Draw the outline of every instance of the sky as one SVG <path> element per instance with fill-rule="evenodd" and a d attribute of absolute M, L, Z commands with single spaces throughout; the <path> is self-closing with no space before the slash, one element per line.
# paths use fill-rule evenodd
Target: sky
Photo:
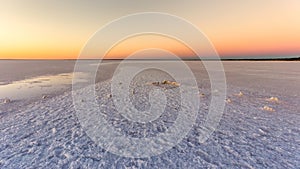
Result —
<path fill-rule="evenodd" d="M 162 1 L 156 0 L 109 0 L 103 1 L 55 0 L 48 1 L 44 0 L 2 0 L 0 3 L 0 59 L 76 59 L 80 53 L 81 50 L 92 35 L 100 28 L 111 21 L 126 15 L 142 12 L 160 12 L 167 13 L 181 17 L 193 24 L 207 36 L 221 57 L 263 57 L 270 56 L 274 57 L 279 56 L 300 56 L 300 0 L 228 0 L 224 1 L 216 0 L 189 0 L 185 1 L 173 0 L 166 0 Z M 146 48 L 159 48 L 171 51 L 182 57 L 188 57 L 194 54 L 182 44 L 173 39 L 151 35 L 146 35 L 139 37 L 132 37 L 113 47 L 111 51 L 106 55 L 106 58 L 124 58 L 134 51 Z M 138 25 L 130 25 L 133 27 Z"/>

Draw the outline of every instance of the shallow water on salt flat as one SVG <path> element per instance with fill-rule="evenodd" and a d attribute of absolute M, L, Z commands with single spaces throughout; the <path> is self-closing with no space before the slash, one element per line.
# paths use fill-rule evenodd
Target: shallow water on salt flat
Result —
<path fill-rule="evenodd" d="M 71 83 L 72 85 L 72 80 L 73 76 L 78 76 L 81 81 L 82 82 L 86 81 L 83 79 L 88 75 L 84 73 L 62 73 L 64 74 L 52 75 L 44 76 L 40 76 L 23 80 L 17 81 L 7 84 L 1 85 L 0 83 L 0 99 L 3 99 L 8 98 L 14 100 L 18 100 L 30 98 L 34 98 L 39 96 L 42 97 L 42 95 L 50 95 L 53 93 L 60 91 L 64 91 L 70 88 Z"/>

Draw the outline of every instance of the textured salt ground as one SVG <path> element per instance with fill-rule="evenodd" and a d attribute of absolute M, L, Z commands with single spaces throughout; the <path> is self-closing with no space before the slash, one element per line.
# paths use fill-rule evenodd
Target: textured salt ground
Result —
<path fill-rule="evenodd" d="M 196 122 L 187 136 L 177 145 L 170 150 L 160 155 L 153 157 L 136 159 L 121 157 L 110 153 L 94 143 L 83 130 L 76 116 L 71 93 L 67 92 L 62 95 L 19 107 L 5 105 L 1 105 L 0 111 L 5 112 L 0 118 L 0 168 L 215 168 L 219 167 L 234 168 L 297 168 L 300 164 L 300 139 L 299 122 L 300 118 L 298 104 L 300 100 L 296 97 L 281 95 L 279 103 L 271 103 L 265 100 L 272 95 L 266 92 L 262 93 L 251 90 L 243 89 L 244 94 L 241 98 L 235 95 L 242 89 L 236 89 L 229 86 L 228 97 L 233 101 L 227 104 L 223 116 L 217 129 L 207 141 L 201 144 L 197 139 L 202 124 L 208 112 L 210 97 L 208 84 L 202 84 L 198 89 L 206 96 L 201 96 L 200 109 Z M 107 119 L 110 124 L 127 136 L 135 137 L 154 136 L 172 126 L 172 122 L 176 117 L 176 112 L 178 89 L 173 87 L 166 90 L 170 105 L 161 117 L 156 121 L 146 126 L 147 132 L 142 132 L 143 126 L 135 125 L 118 114 L 113 107 L 113 101 L 108 95 L 110 91 L 110 82 L 106 81 L 96 85 L 99 105 L 103 105 L 109 115 Z M 146 109 L 150 106 L 147 98 L 149 86 L 140 87 L 138 83 L 132 82 L 132 87 L 135 91 L 131 98 L 135 102 L 135 106 L 140 109 Z M 274 112 L 268 112 L 261 109 L 265 104 L 277 110 Z M 145 84 L 151 79 L 145 79 L 141 84 Z M 166 78 L 161 74 L 162 79 Z"/>
<path fill-rule="evenodd" d="M 163 154 L 153 157 L 136 159 L 121 157 L 110 153 L 94 143 L 83 130 L 75 113 L 71 93 L 67 92 L 59 96 L 32 103 L 23 104 L 18 102 L 0 105 L 0 168 L 123 168 L 212 168 L 216 167 L 233 168 L 297 168 L 300 164 L 300 138 L 299 134 L 300 118 L 298 105 L 300 100 L 297 95 L 292 96 L 283 92 L 279 97 L 280 103 L 272 103 L 265 100 L 274 94 L 267 91 L 261 93 L 259 88 L 251 89 L 233 86 L 228 86 L 228 96 L 232 102 L 227 104 L 223 116 L 217 129 L 205 143 L 201 144 L 197 138 L 201 130 L 201 126 L 207 114 L 211 98 L 209 84 L 206 77 L 198 80 L 200 93 L 205 93 L 201 96 L 200 109 L 196 122 L 187 136 L 176 146 Z M 116 130 L 120 130 L 125 136 L 138 138 L 154 136 L 171 127 L 176 117 L 178 106 L 178 88 L 169 88 L 163 89 L 168 97 L 168 105 L 165 112 L 160 118 L 146 126 L 131 122 L 120 116 L 113 106 L 112 98 L 108 97 L 110 90 L 110 82 L 106 81 L 96 85 L 98 99 L 98 103 L 108 115 L 107 120 Z M 150 107 L 148 95 L 153 86 L 145 85 L 152 81 L 159 81 L 171 77 L 155 72 L 142 76 L 138 76 L 131 84 L 130 92 L 132 96 L 130 98 L 138 110 L 145 110 Z M 261 110 L 266 105 L 275 108 L 275 113 Z M 241 97 L 235 96 L 241 91 L 245 94 Z M 284 89 L 290 91 L 293 89 Z"/>

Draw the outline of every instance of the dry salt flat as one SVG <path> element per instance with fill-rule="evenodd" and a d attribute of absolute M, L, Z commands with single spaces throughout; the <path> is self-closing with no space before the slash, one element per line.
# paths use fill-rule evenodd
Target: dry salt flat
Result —
<path fill-rule="evenodd" d="M 226 107 L 218 127 L 205 143 L 201 143 L 197 139 L 201 131 L 201 125 L 205 120 L 209 107 L 211 95 L 208 77 L 202 74 L 203 69 L 194 68 L 195 74 L 202 78 L 197 79 L 201 100 L 196 122 L 184 139 L 171 149 L 159 155 L 147 158 L 135 158 L 121 157 L 107 151 L 92 141 L 81 125 L 73 105 L 72 93 L 68 91 L 53 97 L 43 99 L 27 104 L 12 101 L 0 105 L 0 168 L 296 168 L 300 166 L 300 135 L 299 86 L 299 75 L 286 72 L 280 75 L 276 71 L 272 72 L 265 66 L 262 70 L 268 71 L 265 76 L 254 71 L 258 68 L 252 69 L 251 75 L 247 76 L 248 72 L 241 71 L 236 74 L 229 70 L 227 74 L 228 84 Z M 139 76 L 130 85 L 130 98 L 135 105 L 137 109 L 145 110 L 149 108 L 150 104 L 148 96 L 150 90 L 159 87 L 165 92 L 168 100 L 165 111 L 158 119 L 146 124 L 131 122 L 119 114 L 114 105 L 110 92 L 111 80 L 106 80 L 96 84 L 96 99 L 109 124 L 126 136 L 138 138 L 147 137 L 153 137 L 171 128 L 178 114 L 179 89 L 169 84 L 158 86 L 153 82 L 166 80 L 174 81 L 169 75 L 154 70 L 150 70 Z M 86 93 L 91 92 L 89 87 L 82 89 L 78 92 Z M 252 79 L 258 79 L 253 86 L 248 83 Z M 274 81 L 282 84 L 266 85 Z M 225 69 L 233 63 L 225 63 Z M 194 63 L 189 63 L 192 68 Z"/>

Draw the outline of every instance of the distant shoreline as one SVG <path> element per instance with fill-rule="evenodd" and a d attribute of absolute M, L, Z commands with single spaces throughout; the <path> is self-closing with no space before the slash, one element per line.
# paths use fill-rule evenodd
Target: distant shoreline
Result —
<path fill-rule="evenodd" d="M 219 61 L 217 60 L 224 61 L 300 61 L 300 57 L 297 57 L 293 58 L 263 58 L 259 59 L 257 58 L 253 59 L 247 58 L 243 59 L 237 58 L 239 59 L 230 58 L 212 59 L 205 58 L 200 60 L 201 59 L 182 59 L 180 60 L 187 61 Z M 21 61 L 75 61 L 78 59 L 0 59 L 0 61 L 10 61 L 8 60 L 16 61 L 20 60 Z M 139 61 L 175 61 L 178 59 L 128 59 L 126 60 Z M 121 61 L 125 59 L 103 59 L 101 60 L 112 61 Z M 98 59 L 79 59 L 81 60 L 85 60 L 89 61 L 96 60 L 100 60 Z"/>

